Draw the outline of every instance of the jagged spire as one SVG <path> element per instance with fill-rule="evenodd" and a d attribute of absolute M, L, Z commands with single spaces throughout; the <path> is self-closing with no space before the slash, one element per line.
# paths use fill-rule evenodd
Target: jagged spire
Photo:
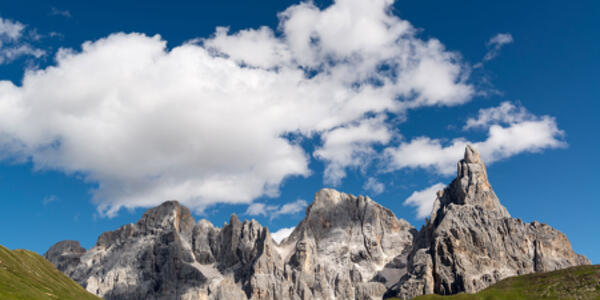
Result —
<path fill-rule="evenodd" d="M 431 222 L 439 215 L 440 210 L 452 203 L 462 205 L 468 204 L 481 207 L 491 211 L 496 211 L 499 217 L 510 217 L 510 215 L 504 206 L 500 202 L 495 194 L 489 181 L 485 165 L 478 151 L 471 145 L 467 145 L 465 148 L 464 158 L 457 163 L 457 176 L 447 188 L 439 192 L 435 201 L 431 216 Z"/>
<path fill-rule="evenodd" d="M 482 184 L 486 184 L 491 190 L 491 186 L 489 183 L 487 174 L 486 167 L 478 151 L 471 145 L 467 145 L 465 148 L 464 158 L 457 163 L 457 178 L 465 178 L 480 182 Z"/>

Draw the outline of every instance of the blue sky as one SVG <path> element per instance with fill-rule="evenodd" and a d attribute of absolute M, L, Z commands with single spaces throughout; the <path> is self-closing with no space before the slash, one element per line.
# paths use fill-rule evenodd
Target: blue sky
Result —
<path fill-rule="evenodd" d="M 196 218 L 207 218 L 219 227 L 233 212 L 244 218 L 255 218 L 273 231 L 297 225 L 317 189 L 328 187 L 355 194 L 367 194 L 418 228 L 435 188 L 450 181 L 465 142 L 475 143 L 487 160 L 490 180 L 499 198 L 514 218 L 547 223 L 567 234 L 576 251 L 599 263 L 600 243 L 595 225 L 600 203 L 596 190 L 598 176 L 600 71 L 600 5 L 592 1 L 569 3 L 554 1 L 537 2 L 423 1 L 376 1 L 366 9 L 353 1 L 317 1 L 311 5 L 288 1 L 219 1 L 215 2 L 147 1 L 142 5 L 129 1 L 103 1 L 101 5 L 77 1 L 6 1 L 0 4 L 0 159 L 0 244 L 12 248 L 26 248 L 42 253 L 59 239 L 76 239 L 89 249 L 100 233 L 137 220 L 146 208 L 175 197 L 194 210 Z M 405 205 L 407 198 L 418 206 Z"/>

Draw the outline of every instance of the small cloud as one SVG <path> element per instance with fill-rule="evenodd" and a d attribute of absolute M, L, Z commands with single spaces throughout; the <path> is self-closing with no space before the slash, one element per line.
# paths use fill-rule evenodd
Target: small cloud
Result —
<path fill-rule="evenodd" d="M 52 6 L 49 15 L 52 16 L 62 16 L 66 18 L 71 18 L 72 15 L 71 15 L 70 11 L 66 10 L 62 10 Z"/>
<path fill-rule="evenodd" d="M 39 58 L 46 55 L 46 51 L 33 46 L 30 42 L 38 41 L 42 37 L 35 28 L 31 29 L 25 30 L 27 26 L 17 21 L 14 21 L 7 19 L 0 18 L 0 64 L 9 63 L 23 56 L 32 56 L 36 58 Z"/>
<path fill-rule="evenodd" d="M 51 203 L 56 202 L 60 199 L 55 195 L 50 195 L 45 197 L 44 197 L 42 201 L 43 205 L 45 206 Z"/>
<path fill-rule="evenodd" d="M 487 46 L 489 49 L 485 56 L 484 55 L 483 61 L 488 61 L 496 57 L 499 53 L 501 49 L 504 45 L 512 43 L 514 41 L 512 35 L 509 33 L 499 33 L 493 37 L 487 42 Z"/>
<path fill-rule="evenodd" d="M 54 38 L 62 39 L 64 38 L 64 34 L 59 32 L 55 32 L 53 31 L 48 34 L 49 37 Z"/>
<path fill-rule="evenodd" d="M 477 118 L 469 118 L 463 128 L 463 130 L 478 128 L 488 128 L 492 125 L 497 124 L 512 124 L 532 120 L 537 120 L 536 116 L 530 113 L 522 106 L 518 104 L 516 105 L 510 102 L 506 101 L 497 106 L 485 109 L 480 109 Z"/>
<path fill-rule="evenodd" d="M 0 18 L 0 38 L 5 38 L 11 40 L 17 40 L 20 38 L 25 27 L 26 26 L 17 21 L 14 21 L 7 19 Z"/>
<path fill-rule="evenodd" d="M 22 56 L 32 56 L 36 58 L 39 58 L 46 55 L 46 51 L 38 48 L 35 48 L 28 44 L 18 46 L 14 47 L 8 47 L 0 48 L 0 64 L 12 61 Z"/>
<path fill-rule="evenodd" d="M 427 169 L 444 176 L 452 175 L 456 170 L 456 162 L 462 157 L 466 145 L 470 144 L 479 150 L 482 157 L 487 164 L 491 164 L 500 160 L 522 153 L 538 153 L 545 149 L 564 148 L 567 144 L 564 139 L 565 132 L 559 129 L 555 119 L 550 116 L 537 116 L 527 112 L 524 108 L 505 102 L 499 106 L 480 110 L 478 117 L 469 119 L 463 129 L 478 128 L 487 129 L 487 139 L 479 141 L 470 141 L 465 138 L 456 138 L 450 141 L 422 136 L 402 143 L 396 147 L 389 147 L 385 149 L 383 154 L 387 164 L 387 172 L 403 169 Z"/>
<path fill-rule="evenodd" d="M 288 237 L 293 231 L 295 228 L 296 227 L 291 227 L 289 228 L 282 228 L 272 233 L 271 236 L 277 243 L 279 243 L 284 239 Z"/>
<path fill-rule="evenodd" d="M 382 193 L 385 189 L 385 187 L 383 183 L 379 182 L 376 178 L 370 177 L 365 183 L 362 188 L 366 191 L 370 191 L 373 195 L 378 195 Z"/>
<path fill-rule="evenodd" d="M 302 211 L 308 206 L 307 202 L 301 199 L 299 199 L 293 202 L 287 203 L 281 206 L 277 205 L 267 205 L 263 203 L 254 203 L 249 206 L 246 211 L 245 214 L 253 216 L 269 216 L 271 220 L 276 218 L 282 215 L 290 215 L 295 214 Z"/>
<path fill-rule="evenodd" d="M 413 206 L 417 207 L 417 218 L 424 218 L 430 215 L 433 207 L 434 202 L 436 198 L 437 191 L 444 189 L 445 185 L 442 183 L 436 183 L 436 184 L 427 188 L 423 190 L 413 192 L 410 197 L 405 200 L 404 205 L 407 206 Z"/>
<path fill-rule="evenodd" d="M 346 168 L 352 167 L 357 168 L 363 167 L 369 164 L 375 152 L 373 146 L 379 144 L 387 144 L 393 137 L 393 133 L 385 123 L 386 119 L 382 116 L 369 118 L 353 124 L 347 124 L 322 134 L 321 138 L 324 142 L 322 146 L 318 148 L 314 151 L 314 156 L 326 162 L 326 168 L 324 174 L 324 183 L 329 185 L 338 186 L 346 175 Z"/>

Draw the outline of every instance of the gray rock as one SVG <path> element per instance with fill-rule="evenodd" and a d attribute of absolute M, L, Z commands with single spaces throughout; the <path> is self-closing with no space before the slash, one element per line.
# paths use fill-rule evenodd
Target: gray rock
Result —
<path fill-rule="evenodd" d="M 82 247 L 78 241 L 66 240 L 57 243 L 50 248 L 44 255 L 45 258 L 66 274 L 70 274 L 73 270 L 81 261 L 80 257 L 86 253 L 86 249 Z"/>
<path fill-rule="evenodd" d="M 431 215 L 417 237 L 418 242 L 410 254 L 408 272 L 388 293 L 406 299 L 428 293 L 451 294 L 462 292 L 472 293 L 479 291 L 506 277 L 536 272 L 548 271 L 590 263 L 585 257 L 574 253 L 570 244 L 565 235 L 547 225 L 534 222 L 527 224 L 516 218 L 511 218 L 494 193 L 488 180 L 485 166 L 476 150 L 467 145 L 464 159 L 459 162 L 457 178 L 446 188 L 438 193 Z"/>
<path fill-rule="evenodd" d="M 314 201 L 306 210 L 306 216 L 288 237 L 278 244 L 272 239 L 268 229 L 253 220 L 240 221 L 235 215 L 220 229 L 205 220 L 195 222 L 189 210 L 175 201 L 169 201 L 147 211 L 139 221 L 100 235 L 95 246 L 87 251 L 74 241 L 59 242 L 48 250 L 45 257 L 90 292 L 106 299 L 205 299 L 210 300 L 233 299 L 271 300 L 322 299 L 380 299 L 385 296 L 399 296 L 405 299 L 428 293 L 449 294 L 478 291 L 508 276 L 552 270 L 589 263 L 586 258 L 574 253 L 566 236 L 547 225 L 536 222 L 526 223 L 511 217 L 495 195 L 488 180 L 486 169 L 478 153 L 471 147 L 467 147 L 464 159 L 459 162 L 457 178 L 446 188 L 438 193 L 431 216 L 418 233 L 406 220 L 396 218 L 392 212 L 367 197 L 350 195 L 330 189 L 324 189 L 316 193 Z"/>
<path fill-rule="evenodd" d="M 288 264 L 287 269 L 292 278 L 299 278 L 303 281 L 295 284 L 297 290 L 309 290 L 312 297 L 323 299 L 380 299 L 386 291 L 385 284 L 389 274 L 393 273 L 392 269 L 397 270 L 401 273 L 406 272 L 406 260 L 398 259 L 394 264 L 394 259 L 410 251 L 416 231 L 404 220 L 398 220 L 392 212 L 364 196 L 355 196 L 324 188 L 316 194 L 313 204 L 308 207 L 306 216 L 287 239 L 282 242 L 281 246 L 285 252 Z"/>

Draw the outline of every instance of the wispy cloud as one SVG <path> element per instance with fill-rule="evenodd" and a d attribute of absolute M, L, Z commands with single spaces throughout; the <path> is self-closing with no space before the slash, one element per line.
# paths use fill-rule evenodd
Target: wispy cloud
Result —
<path fill-rule="evenodd" d="M 303 211 L 308 205 L 308 203 L 301 199 L 282 205 L 267 205 L 263 203 L 254 203 L 250 205 L 245 212 L 247 215 L 256 216 L 262 215 L 263 216 L 268 216 L 271 220 L 279 217 L 283 215 L 291 215 L 296 214 Z"/>
<path fill-rule="evenodd" d="M 0 64 L 3 64 L 11 62 L 22 56 L 31 56 L 37 58 L 39 58 L 46 55 L 46 51 L 33 46 L 30 42 L 39 40 L 40 36 L 35 29 L 33 29 L 26 31 L 26 25 L 16 21 L 0 18 Z"/>
<path fill-rule="evenodd" d="M 42 202 L 44 206 L 54 202 L 56 202 L 60 199 L 55 195 L 47 195 L 49 196 L 45 196 L 42 200 Z"/>
<path fill-rule="evenodd" d="M 67 18 L 71 18 L 72 16 L 69 10 L 62 10 L 55 7 L 51 7 L 49 14 L 49 15 L 54 16 L 61 16 Z"/>
<path fill-rule="evenodd" d="M 0 38 L 12 40 L 18 40 L 22 35 L 24 28 L 25 30 L 25 25 L 17 21 L 14 21 L 7 19 L 0 18 Z"/>
<path fill-rule="evenodd" d="M 373 195 L 378 195 L 382 193 L 385 189 L 385 185 L 377 180 L 377 179 L 373 177 L 369 177 L 365 183 L 364 182 L 363 188 L 365 191 L 369 191 Z"/>
<path fill-rule="evenodd" d="M 484 61 L 488 61 L 496 57 L 499 53 L 503 46 L 504 46 L 513 42 L 514 41 L 512 35 L 509 33 L 499 33 L 490 39 L 487 43 L 488 51 L 484 57 L 483 59 Z"/>

